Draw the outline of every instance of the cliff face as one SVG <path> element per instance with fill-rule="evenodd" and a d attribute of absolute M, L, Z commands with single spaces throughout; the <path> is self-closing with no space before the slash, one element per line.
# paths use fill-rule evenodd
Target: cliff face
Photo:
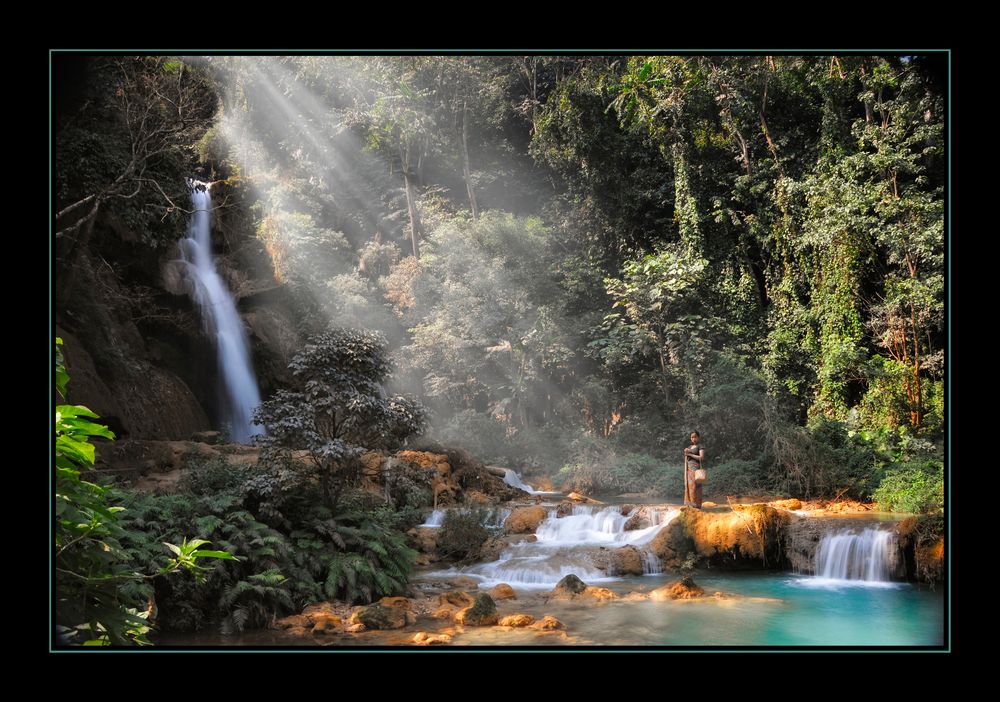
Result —
<path fill-rule="evenodd" d="M 122 437 L 137 439 L 187 439 L 194 432 L 220 427 L 216 353 L 187 290 L 176 244 L 156 250 L 113 214 L 100 215 L 87 249 L 74 257 L 71 271 L 62 271 L 70 287 L 60 287 L 60 272 L 57 267 L 56 333 L 63 338 L 67 369 L 71 378 L 68 401 L 90 407 Z M 221 211 L 212 229 L 220 273 L 234 293 L 248 336 L 263 398 L 288 381 L 287 364 L 301 342 L 294 318 L 293 303 L 286 289 L 275 282 L 267 252 L 257 241 L 246 214 L 235 208 L 230 212 Z M 184 227 L 178 227 L 177 240 L 185 235 Z"/>

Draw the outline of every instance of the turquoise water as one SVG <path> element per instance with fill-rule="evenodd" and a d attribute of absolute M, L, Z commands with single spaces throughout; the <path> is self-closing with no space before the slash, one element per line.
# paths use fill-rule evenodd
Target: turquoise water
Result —
<path fill-rule="evenodd" d="M 694 573 L 694 581 L 705 589 L 707 597 L 680 601 L 616 600 L 605 603 L 549 601 L 538 591 L 517 590 L 518 599 L 498 602 L 501 614 L 528 613 L 538 618 L 551 614 L 565 624 L 565 635 L 547 636 L 532 630 L 497 627 L 450 629 L 453 645 L 492 646 L 743 646 L 766 647 L 825 646 L 934 646 L 943 644 L 944 599 L 941 592 L 905 583 L 891 583 L 876 587 L 825 583 L 817 578 L 787 574 L 724 574 Z M 423 618 L 416 625 L 394 632 L 366 632 L 358 635 L 342 634 L 332 638 L 294 637 L 275 631 L 256 631 L 237 637 L 224 637 L 217 633 L 175 634 L 157 638 L 161 645 L 228 646 L 335 646 L 408 645 L 415 631 L 434 631 L 451 624 Z M 644 576 L 602 583 L 622 596 L 635 592 L 646 592 L 678 579 L 674 576 Z M 727 594 L 723 599 L 711 596 L 717 591 Z"/>
<path fill-rule="evenodd" d="M 821 583 L 816 578 L 786 574 L 709 575 L 696 573 L 695 580 L 710 596 L 715 590 L 738 596 L 731 599 L 706 598 L 688 601 L 660 602 L 621 602 L 574 613 L 571 634 L 596 643 L 635 645 L 717 646 L 747 645 L 752 646 L 894 646 L 943 645 L 943 593 L 900 582 L 880 587 Z M 647 589 L 669 580 L 649 577 L 624 580 L 615 589 Z"/>

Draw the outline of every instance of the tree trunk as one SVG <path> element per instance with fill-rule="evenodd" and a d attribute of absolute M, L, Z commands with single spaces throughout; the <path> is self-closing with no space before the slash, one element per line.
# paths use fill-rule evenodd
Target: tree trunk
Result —
<path fill-rule="evenodd" d="M 914 428 L 919 428 L 922 421 L 922 395 L 920 375 L 919 338 L 914 305 L 910 303 L 911 319 L 911 327 L 913 338 L 913 374 L 915 386 L 915 397 L 916 403 L 911 415 L 911 423 Z"/>
<path fill-rule="evenodd" d="M 461 141 L 462 147 L 463 167 L 463 171 L 468 193 L 473 220 L 478 220 L 478 209 L 473 185 L 471 179 L 471 173 L 467 142 L 468 131 L 467 126 L 467 104 L 463 104 L 462 123 L 462 137 Z"/>
<path fill-rule="evenodd" d="M 666 366 L 663 349 L 663 341 L 662 336 L 659 336 L 658 352 L 661 369 L 661 380 L 663 387 L 664 398 L 666 407 L 669 407 L 670 400 L 668 387 Z"/>
<path fill-rule="evenodd" d="M 404 152 L 403 166 L 402 170 L 405 183 L 405 188 L 410 225 L 413 256 L 419 260 L 419 249 L 418 240 L 420 225 L 415 201 L 414 184 L 414 179 L 415 175 L 410 166 L 411 148 L 407 145 Z"/>

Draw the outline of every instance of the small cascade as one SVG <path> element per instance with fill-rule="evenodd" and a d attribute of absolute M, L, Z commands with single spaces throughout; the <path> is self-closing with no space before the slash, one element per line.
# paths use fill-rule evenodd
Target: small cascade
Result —
<path fill-rule="evenodd" d="M 663 565 L 661 559 L 654 553 L 650 550 L 642 551 L 643 575 L 658 575 L 663 573 Z"/>
<path fill-rule="evenodd" d="M 428 517 L 425 522 L 419 525 L 420 527 L 435 528 L 442 526 L 446 513 L 446 509 L 435 509 Z"/>
<path fill-rule="evenodd" d="M 575 545 L 605 545 L 609 544 L 624 545 L 642 545 L 650 542 L 658 531 L 678 512 L 675 508 L 672 515 L 662 523 L 638 530 L 624 531 L 624 525 L 636 510 L 624 516 L 617 506 L 601 508 L 587 505 L 576 505 L 571 514 L 561 518 L 548 518 L 536 530 L 537 542 L 554 546 Z"/>
<path fill-rule="evenodd" d="M 193 212 L 187 235 L 180 243 L 181 260 L 186 263 L 191 287 L 191 296 L 199 306 L 205 329 L 217 349 L 218 367 L 224 396 L 223 419 L 229 426 L 232 440 L 241 443 L 248 443 L 252 436 L 262 433 L 262 428 L 252 423 L 252 412 L 261 403 L 259 390 L 250 357 L 248 340 L 232 294 L 218 273 L 212 251 L 210 228 L 212 203 L 208 184 L 189 180 Z"/>
<path fill-rule="evenodd" d="M 492 527 L 502 527 L 513 510 L 509 508 L 499 508 L 499 507 L 491 510 L 483 526 Z"/>
<path fill-rule="evenodd" d="M 517 587 L 531 589 L 553 588 L 565 575 L 574 574 L 587 583 L 617 580 L 595 567 L 588 556 L 595 546 L 618 547 L 629 545 L 641 546 L 649 544 L 653 539 L 680 511 L 676 508 L 669 508 L 661 512 L 658 524 L 640 530 L 624 531 L 624 525 L 637 509 L 624 516 L 618 506 L 575 505 L 571 514 L 557 518 L 554 509 L 549 510 L 547 517 L 536 530 L 536 541 L 516 543 L 504 550 L 497 561 L 437 572 L 431 575 L 443 577 L 466 575 L 481 579 L 481 587 L 489 587 L 502 582 Z M 652 574 L 662 572 L 662 565 L 653 553 L 643 554 L 645 572 Z"/>
<path fill-rule="evenodd" d="M 533 495 L 538 494 L 545 494 L 544 491 L 540 491 L 534 490 L 531 486 L 524 483 L 519 475 L 512 469 L 507 468 L 504 480 L 504 482 L 509 485 L 516 488 Z"/>
<path fill-rule="evenodd" d="M 866 528 L 859 533 L 846 528 L 824 535 L 818 545 L 815 557 L 815 577 L 830 581 L 851 581 L 869 583 L 888 583 L 897 564 L 898 550 L 896 535 L 894 531 Z"/>
<path fill-rule="evenodd" d="M 488 511 L 483 521 L 483 526 L 497 528 L 502 527 L 507 518 L 511 513 L 512 509 L 497 507 Z M 435 509 L 419 527 L 430 528 L 438 528 L 442 526 L 448 509 Z"/>

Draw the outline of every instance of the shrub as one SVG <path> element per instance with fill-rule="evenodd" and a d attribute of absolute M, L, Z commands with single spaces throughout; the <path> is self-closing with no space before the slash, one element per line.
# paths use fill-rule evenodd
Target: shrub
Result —
<path fill-rule="evenodd" d="M 480 549 L 492 533 L 484 524 L 488 516 L 488 512 L 482 508 L 474 508 L 467 510 L 449 510 L 446 514 L 438 535 L 437 548 L 441 554 L 462 559 L 472 558 L 478 555 Z"/>
<path fill-rule="evenodd" d="M 944 497 L 944 476 L 943 461 L 926 459 L 894 465 L 885 471 L 885 476 L 872 495 L 874 499 L 883 510 L 916 513 L 943 513 Z"/>

